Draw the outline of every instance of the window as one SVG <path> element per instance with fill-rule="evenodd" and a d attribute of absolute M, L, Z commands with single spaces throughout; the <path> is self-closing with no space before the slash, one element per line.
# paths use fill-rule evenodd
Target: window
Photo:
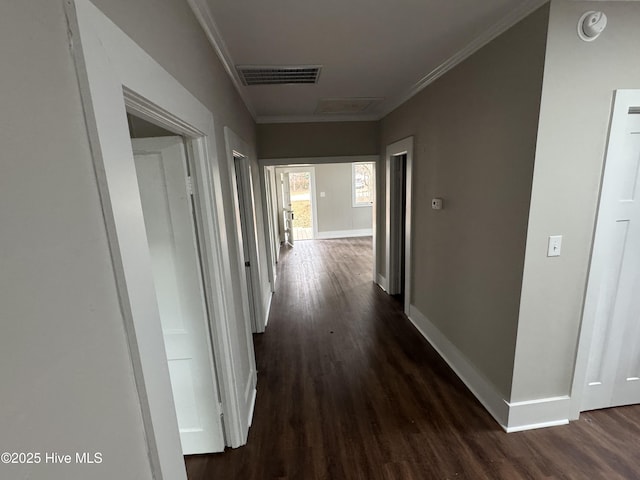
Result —
<path fill-rule="evenodd" d="M 371 162 L 372 163 L 352 163 L 352 180 L 353 202 L 353 207 L 365 207 L 373 205 L 374 193 L 375 171 L 375 164 Z"/>

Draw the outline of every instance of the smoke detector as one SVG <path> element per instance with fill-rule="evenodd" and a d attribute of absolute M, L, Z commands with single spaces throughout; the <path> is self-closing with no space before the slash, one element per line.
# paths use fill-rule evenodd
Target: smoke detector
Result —
<path fill-rule="evenodd" d="M 578 23 L 578 35 L 582 40 L 590 42 L 595 40 L 604 30 L 607 24 L 607 17 L 603 12 L 595 11 L 588 11 L 582 15 Z"/>

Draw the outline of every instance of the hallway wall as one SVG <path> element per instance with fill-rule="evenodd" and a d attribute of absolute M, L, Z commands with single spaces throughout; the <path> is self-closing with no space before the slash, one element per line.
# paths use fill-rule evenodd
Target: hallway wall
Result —
<path fill-rule="evenodd" d="M 512 401 L 580 394 L 571 391 L 576 353 L 605 154 L 614 89 L 640 89 L 640 64 L 637 59 L 640 42 L 640 3 L 624 1 L 600 2 L 557 0 L 552 2 L 533 184 L 519 322 Z M 608 17 L 608 27 L 595 42 L 582 42 L 576 34 L 576 24 L 581 15 L 588 10 L 603 10 Z M 563 234 L 562 256 L 550 259 L 544 256 L 548 235 Z"/>
<path fill-rule="evenodd" d="M 257 124 L 257 132 L 258 154 L 260 159 L 280 159 L 284 158 L 374 155 L 379 153 L 379 122 L 320 122 L 318 123 L 305 123 Z"/>
<path fill-rule="evenodd" d="M 104 461 L 99 465 L 0 465 L 0 477 L 63 480 L 71 478 L 114 479 L 151 479 L 147 446 L 120 307 L 72 55 L 70 51 L 63 1 L 32 0 L 0 2 L 0 61 L 4 69 L 0 79 L 0 143 L 3 147 L 0 204 L 2 254 L 0 258 L 0 316 L 3 326 L 0 343 L 3 360 L 0 364 L 2 411 L 0 415 L 0 441 L 4 450 L 19 452 L 102 452 Z M 224 155 L 223 125 L 229 125 L 255 147 L 255 126 L 185 1 L 179 0 L 97 0 L 96 4 L 207 106 L 215 113 L 218 156 Z M 238 335 L 235 346 L 240 348 L 242 339 Z"/>
<path fill-rule="evenodd" d="M 409 136 L 414 135 L 413 234 L 411 303 L 463 356 L 477 371 L 478 376 L 488 381 L 502 397 L 508 399 L 510 395 L 527 227 L 548 19 L 548 6 L 545 6 L 488 44 L 382 120 L 380 151 L 384 152 L 387 145 Z M 377 248 L 378 264 L 384 276 L 384 238 L 379 234 Z M 432 197 L 444 198 L 444 210 L 431 210 Z M 378 231 L 383 232 L 385 209 L 378 208 Z M 378 198 L 384 198 L 384 176 L 379 174 Z M 378 171 L 385 171 L 381 162 Z"/>
<path fill-rule="evenodd" d="M 318 232 L 320 239 L 334 232 L 372 230 L 372 207 L 355 207 L 351 204 L 353 199 L 352 186 L 352 163 L 337 163 L 335 164 L 323 164 L 315 165 L 315 175 L 317 196 Z M 320 196 L 323 191 L 325 196 Z"/>

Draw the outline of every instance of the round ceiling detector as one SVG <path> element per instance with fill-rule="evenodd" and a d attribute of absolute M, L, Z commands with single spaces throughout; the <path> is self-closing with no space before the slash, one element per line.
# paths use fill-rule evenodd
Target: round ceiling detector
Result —
<path fill-rule="evenodd" d="M 593 41 L 600 35 L 607 25 L 607 17 L 603 12 L 593 11 L 588 11 L 582 15 L 578 23 L 578 34 L 581 39 L 585 41 Z"/>

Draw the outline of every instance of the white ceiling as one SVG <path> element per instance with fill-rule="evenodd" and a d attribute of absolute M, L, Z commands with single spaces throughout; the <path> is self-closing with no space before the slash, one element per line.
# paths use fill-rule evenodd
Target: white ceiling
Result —
<path fill-rule="evenodd" d="M 226 66 L 248 107 L 258 122 L 330 121 L 379 119 L 416 93 L 444 72 L 541 5 L 546 0 L 188 0 Z M 314 85 L 290 85 L 242 86 L 234 65 L 318 65 L 322 65 L 319 83 Z M 315 114 L 320 98 L 377 97 L 383 98 L 360 114 Z"/>

